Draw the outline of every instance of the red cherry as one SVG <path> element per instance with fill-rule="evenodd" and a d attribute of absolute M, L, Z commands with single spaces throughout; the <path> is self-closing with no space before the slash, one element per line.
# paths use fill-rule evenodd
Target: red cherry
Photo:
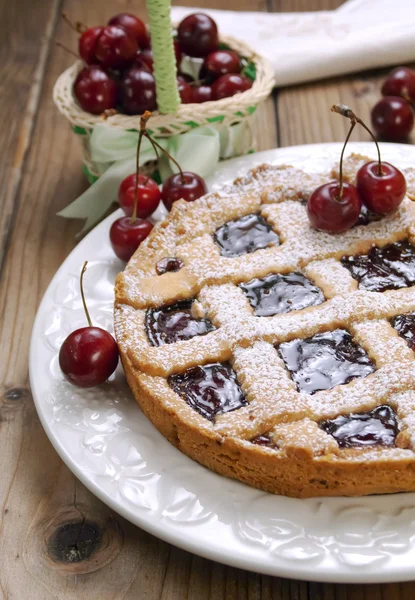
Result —
<path fill-rule="evenodd" d="M 186 73 L 180 72 L 179 71 L 178 76 L 179 76 L 184 80 L 189 83 L 193 83 L 195 81 L 193 77 Z"/>
<path fill-rule="evenodd" d="M 112 336 L 102 328 L 89 326 L 78 329 L 68 335 L 61 347 L 59 354 L 59 365 L 67 380 L 74 385 L 85 388 L 96 386 L 101 384 L 107 380 L 117 367 L 119 355 L 117 344 Z"/>
<path fill-rule="evenodd" d="M 91 65 L 81 70 L 76 79 L 74 85 L 74 93 L 82 109 L 93 114 L 101 114 L 108 109 L 115 108 L 117 100 L 117 85 L 99 65 Z"/>
<path fill-rule="evenodd" d="M 147 220 L 138 218 L 134 220 L 129 217 L 125 216 L 114 221 L 110 229 L 110 241 L 113 249 L 117 257 L 126 262 L 130 259 L 141 243 L 151 232 L 153 225 Z"/>
<path fill-rule="evenodd" d="M 106 331 L 98 327 L 93 327 L 85 300 L 83 286 L 83 276 L 89 263 L 85 262 L 80 275 L 80 290 L 85 313 L 89 326 L 74 331 L 64 340 L 59 353 L 59 363 L 62 371 L 69 382 L 80 387 L 90 387 L 104 383 L 117 367 L 119 354 L 117 345 L 113 337 Z"/>
<path fill-rule="evenodd" d="M 192 88 L 192 92 L 193 96 L 192 102 L 197 103 L 201 103 L 213 100 L 214 99 L 213 94 L 212 86 L 208 85 L 199 85 L 201 86 L 196 86 Z"/>
<path fill-rule="evenodd" d="M 120 103 L 125 112 L 130 115 L 141 114 L 146 110 L 153 111 L 157 108 L 156 97 L 156 89 L 155 80 L 152 74 L 135 66 L 133 66 L 126 71 L 121 81 L 120 90 Z"/>
<path fill-rule="evenodd" d="M 219 50 L 209 54 L 204 61 L 203 68 L 205 73 L 215 78 L 225 74 L 234 73 L 240 73 L 242 66 L 240 57 L 235 51 L 229 50 Z"/>
<path fill-rule="evenodd" d="M 177 38 L 182 51 L 188 55 L 194 57 L 203 57 L 216 50 L 218 46 L 218 33 L 217 26 L 214 20 L 204 13 L 194 13 L 183 19 L 178 28 Z"/>
<path fill-rule="evenodd" d="M 182 60 L 182 55 L 179 44 L 177 39 L 174 39 L 173 41 L 174 45 L 174 49 L 176 60 L 177 67 L 179 68 Z"/>
<path fill-rule="evenodd" d="M 158 207 L 161 198 L 161 194 L 157 184 L 153 179 L 145 175 L 140 174 L 138 178 L 137 213 L 137 217 L 146 218 L 152 214 Z M 136 175 L 135 173 L 128 176 L 121 182 L 118 193 L 118 201 L 127 216 L 131 216 L 133 212 L 135 196 L 136 180 Z"/>
<path fill-rule="evenodd" d="M 149 72 L 153 72 L 154 66 L 153 51 L 149 48 L 137 53 L 136 60 L 136 64 L 139 65 L 143 64 L 146 65 L 147 69 Z"/>
<path fill-rule="evenodd" d="M 95 27 L 91 27 L 82 33 L 79 39 L 79 54 L 84 61 L 89 64 L 92 64 L 97 62 L 95 55 L 95 50 L 98 39 L 102 32 L 104 28 L 99 26 Z"/>
<path fill-rule="evenodd" d="M 111 18 L 108 22 L 108 25 L 117 25 L 123 27 L 129 34 L 135 38 L 140 48 L 148 48 L 150 44 L 150 39 L 145 25 L 143 21 L 134 15 L 127 13 L 120 13 Z"/>
<path fill-rule="evenodd" d="M 203 178 L 192 172 L 185 172 L 182 174 L 178 173 L 171 176 L 163 182 L 161 197 L 166 208 L 170 211 L 174 202 L 180 199 L 183 199 L 188 202 L 191 202 L 207 193 L 207 187 Z"/>
<path fill-rule="evenodd" d="M 147 48 L 138 52 L 135 61 L 136 65 L 140 68 L 144 68 L 150 72 L 154 72 L 154 60 L 153 53 L 151 48 Z M 176 61 L 179 66 L 181 59 L 181 55 L 180 50 L 176 41 L 174 39 L 174 48 L 176 57 Z"/>
<path fill-rule="evenodd" d="M 412 108 L 408 102 L 399 96 L 385 96 L 373 107 L 371 115 L 372 125 L 376 132 L 380 137 L 390 141 L 398 141 L 406 139 L 409 135 L 414 125 L 414 116 Z"/>
<path fill-rule="evenodd" d="M 153 65 L 152 63 L 150 68 L 149 66 L 149 62 L 148 57 L 144 56 L 142 56 L 142 51 L 139 51 L 136 56 L 134 63 L 134 66 L 141 70 L 144 70 L 150 73 L 153 73 Z"/>
<path fill-rule="evenodd" d="M 356 184 L 357 190 L 362 201 L 367 207 L 372 212 L 383 215 L 392 212 L 398 208 L 405 196 L 406 192 L 406 181 L 402 172 L 388 162 L 382 162 L 381 173 L 379 175 L 379 164 L 376 160 L 363 165 L 359 170 L 357 174 Z"/>
<path fill-rule="evenodd" d="M 252 80 L 243 75 L 237 74 L 225 74 L 220 77 L 214 82 L 212 86 L 214 98 L 217 100 L 235 95 L 236 93 L 240 93 L 246 91 L 252 87 Z"/>
<path fill-rule="evenodd" d="M 318 187 L 311 195 L 308 200 L 307 209 L 309 219 L 312 226 L 316 229 L 330 233 L 340 233 L 345 231 L 352 227 L 356 222 L 360 214 L 362 203 L 357 191 L 356 187 L 348 183 L 343 184 L 342 198 L 339 197 L 340 191 L 340 182 L 333 181 Z"/>
<path fill-rule="evenodd" d="M 136 39 L 128 33 L 124 28 L 117 25 L 107 25 L 103 30 L 97 41 L 95 49 L 95 56 L 102 66 L 109 68 L 123 67 L 133 60 L 138 50 L 138 45 Z"/>
<path fill-rule="evenodd" d="M 400 66 L 394 69 L 385 80 L 381 90 L 382 96 L 400 96 L 415 101 L 415 72 L 407 67 Z"/>
<path fill-rule="evenodd" d="M 193 89 L 189 84 L 181 75 L 177 76 L 178 89 L 182 104 L 185 104 L 194 102 L 193 97 Z"/>

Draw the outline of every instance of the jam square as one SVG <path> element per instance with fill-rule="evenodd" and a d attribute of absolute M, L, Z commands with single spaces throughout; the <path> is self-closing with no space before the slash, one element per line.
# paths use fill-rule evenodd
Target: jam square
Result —
<path fill-rule="evenodd" d="M 415 248 L 407 240 L 389 245 L 380 248 L 373 246 L 367 255 L 363 255 L 347 257 L 343 257 L 341 262 L 350 272 L 353 278 L 359 282 L 359 288 L 367 290 L 380 292 L 391 289 L 398 289 L 414 285 L 415 283 Z"/>
<path fill-rule="evenodd" d="M 321 304 L 325 299 L 321 290 L 316 286 L 306 277 L 300 273 L 295 272 L 284 275 L 278 274 L 272 274 L 260 279 L 254 279 L 239 286 L 244 292 L 254 310 L 254 315 L 263 317 L 286 313 L 295 310 L 300 310 L 307 307 Z"/>
<path fill-rule="evenodd" d="M 354 342 L 350 333 L 344 330 L 338 329 L 333 331 L 318 334 L 306 339 L 297 339 L 281 344 L 278 350 L 297 387 L 298 391 L 313 394 L 318 391 L 330 389 L 338 385 L 345 384 L 358 377 L 365 377 L 376 370 L 374 365 L 363 348 Z"/>
<path fill-rule="evenodd" d="M 214 235 L 214 240 L 220 248 L 221 255 L 227 257 L 233 257 L 253 252 L 256 250 L 279 244 L 279 237 L 263 217 L 257 214 L 250 214 L 235 220 L 229 221 L 217 229 Z"/>

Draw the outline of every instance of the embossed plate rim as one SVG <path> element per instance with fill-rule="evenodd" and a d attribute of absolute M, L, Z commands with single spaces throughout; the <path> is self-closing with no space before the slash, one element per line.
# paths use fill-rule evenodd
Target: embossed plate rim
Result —
<path fill-rule="evenodd" d="M 415 494 L 400 494 L 359 498 L 322 498 L 302 500 L 273 496 L 212 473 L 171 447 L 129 398 L 119 378 L 93 392 L 76 392 L 60 379 L 56 357 L 60 336 L 83 323 L 76 291 L 76 273 L 85 258 L 91 259 L 90 282 L 93 278 L 96 267 L 107 275 L 123 267 L 114 257 L 108 243 L 108 230 L 113 220 L 119 216 L 119 210 L 108 217 L 77 245 L 54 276 L 40 304 L 32 331 L 29 366 L 32 392 L 41 422 L 51 442 L 64 462 L 89 490 L 123 517 L 161 539 L 201 556 L 236 567 L 276 576 L 317 581 L 356 583 L 376 583 L 410 580 L 414 577 L 411 555 L 415 550 Z M 215 188 L 260 162 L 288 162 L 316 170 L 327 168 L 339 155 L 341 143 L 280 148 L 234 159 L 221 164 L 211 179 L 209 189 Z M 105 294 L 112 286 L 98 277 L 95 297 L 89 294 L 92 315 L 99 323 L 108 321 L 110 301 Z M 384 158 L 406 166 L 415 160 L 415 147 L 383 143 Z M 374 156 L 373 144 L 353 142 L 348 150 Z M 151 451 L 156 444 L 158 453 Z M 68 394 L 71 402 L 65 404 Z"/>

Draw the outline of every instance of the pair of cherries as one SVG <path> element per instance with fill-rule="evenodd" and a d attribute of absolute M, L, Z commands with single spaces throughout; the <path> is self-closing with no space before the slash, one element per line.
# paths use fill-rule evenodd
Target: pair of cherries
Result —
<path fill-rule="evenodd" d="M 414 125 L 414 117 L 413 104 L 415 101 L 415 72 L 409 68 L 400 66 L 393 70 L 384 82 L 381 91 L 383 98 L 373 107 L 371 115 L 372 125 L 378 136 L 388 141 L 396 142 L 404 140 L 408 137 L 412 130 Z"/>
<path fill-rule="evenodd" d="M 146 124 L 151 115 L 148 111 L 140 118 L 140 126 L 139 139 L 137 147 L 136 173 L 127 176 L 120 184 L 118 195 L 119 203 L 126 216 L 120 218 L 114 221 L 110 230 L 110 242 L 117 257 L 127 262 L 154 227 L 147 219 L 157 208 L 161 199 L 167 210 L 171 210 L 173 203 L 181 198 L 190 203 L 208 192 L 204 179 L 195 173 L 188 171 L 183 171 L 177 161 L 170 156 L 168 152 L 152 139 L 146 130 Z M 139 173 L 139 161 L 140 145 L 142 137 L 146 137 L 150 141 L 157 154 L 157 150 L 161 151 L 176 164 L 179 172 L 172 175 L 163 182 L 161 191 L 155 181 L 150 177 Z"/>
<path fill-rule="evenodd" d="M 369 128 L 355 115 L 351 109 L 343 105 L 334 105 L 331 110 L 350 119 L 351 126 L 343 147 L 340 159 L 339 181 L 333 181 L 318 187 L 311 195 L 307 204 L 308 217 L 312 226 L 316 229 L 330 233 L 342 233 L 355 225 L 360 215 L 363 203 L 373 214 L 386 215 L 396 210 L 406 195 L 406 183 L 405 178 L 401 171 L 389 163 L 381 161 L 380 151 L 377 142 Z M 356 124 L 363 126 L 370 134 L 374 140 L 378 151 L 378 161 L 372 161 L 365 164 L 359 169 L 356 178 L 356 185 L 344 182 L 342 169 L 344 152 L 351 134 Z"/>

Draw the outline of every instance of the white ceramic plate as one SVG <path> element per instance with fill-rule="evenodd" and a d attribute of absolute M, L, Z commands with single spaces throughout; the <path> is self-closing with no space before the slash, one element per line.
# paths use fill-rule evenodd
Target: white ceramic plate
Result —
<path fill-rule="evenodd" d="M 258 572 L 292 578 L 336 582 L 384 582 L 413 579 L 415 548 L 415 494 L 402 494 L 356 498 L 326 498 L 301 500 L 271 495 L 217 475 L 182 454 L 168 443 L 140 411 L 124 381 L 120 367 L 113 380 L 98 388 L 83 390 L 72 387 L 63 380 L 57 361 L 59 346 L 71 330 L 86 325 L 79 290 L 79 273 L 84 260 L 91 261 L 85 277 L 85 290 L 93 322 L 112 331 L 113 284 L 116 273 L 124 267 L 114 256 L 108 240 L 109 225 L 119 216 L 119 210 L 98 226 L 75 248 L 54 277 L 41 303 L 33 329 L 30 356 L 30 380 L 38 413 L 48 436 L 63 460 L 80 480 L 105 503 L 134 524 L 171 543 L 210 559 Z M 287 163 L 313 171 L 326 171 L 340 155 L 341 144 L 321 144 L 271 150 L 222 163 L 209 183 L 212 190 L 262 162 Z M 383 157 L 402 167 L 415 164 L 415 147 L 384 144 Z M 375 156 L 374 145 L 366 144 L 350 144 L 350 150 Z"/>

